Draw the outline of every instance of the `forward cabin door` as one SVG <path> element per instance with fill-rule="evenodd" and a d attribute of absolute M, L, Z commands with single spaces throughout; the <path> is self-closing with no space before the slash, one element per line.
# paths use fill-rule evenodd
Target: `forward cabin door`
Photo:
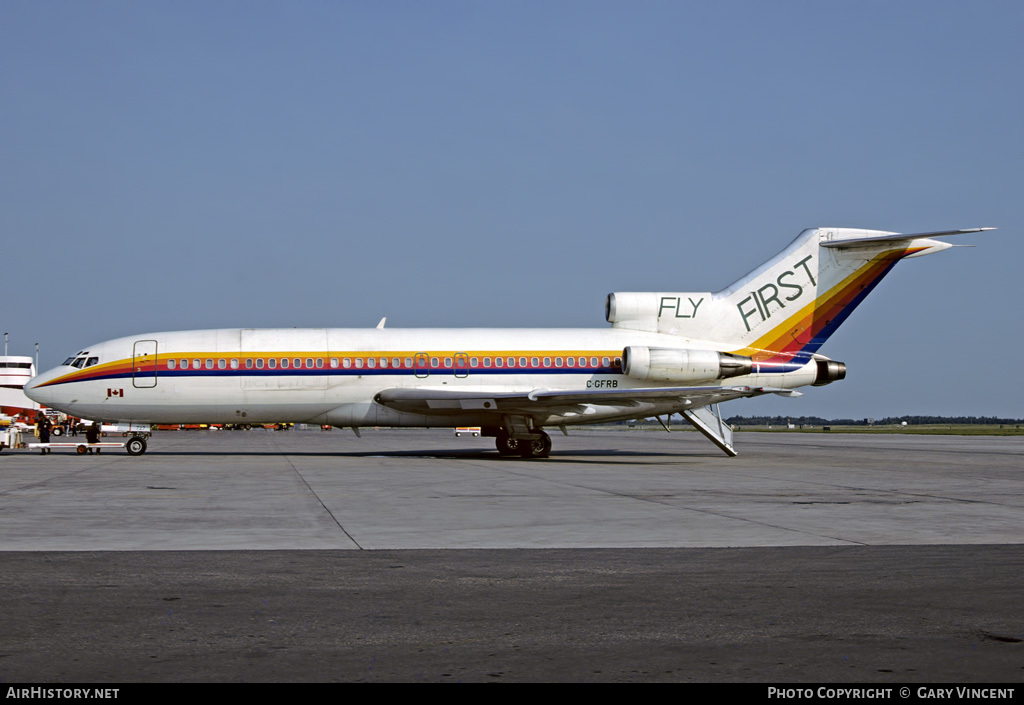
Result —
<path fill-rule="evenodd" d="M 132 372 L 133 386 L 137 388 L 151 388 L 157 385 L 157 340 L 139 340 L 134 343 Z"/>

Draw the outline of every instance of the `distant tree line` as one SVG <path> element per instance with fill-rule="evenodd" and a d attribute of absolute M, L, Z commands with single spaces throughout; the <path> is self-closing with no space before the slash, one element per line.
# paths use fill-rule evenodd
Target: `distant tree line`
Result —
<path fill-rule="evenodd" d="M 797 425 L 843 425 L 856 426 L 879 425 L 898 425 L 905 422 L 909 425 L 934 424 L 974 424 L 983 425 L 1006 424 L 1024 424 L 1024 419 L 968 416 L 949 417 L 943 416 L 906 415 L 899 417 L 888 417 L 873 419 L 846 419 L 842 418 L 832 419 L 810 416 L 733 416 L 725 419 L 727 423 L 736 426 L 784 425 L 790 423 Z"/>

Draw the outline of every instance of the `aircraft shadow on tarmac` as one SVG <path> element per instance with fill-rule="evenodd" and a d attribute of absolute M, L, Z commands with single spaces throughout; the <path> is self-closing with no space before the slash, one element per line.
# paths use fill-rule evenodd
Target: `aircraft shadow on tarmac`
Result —
<path fill-rule="evenodd" d="M 545 463 L 570 463 L 593 462 L 597 459 L 606 462 L 620 459 L 635 463 L 644 458 L 675 458 L 680 460 L 694 458 L 719 457 L 712 453 L 660 452 L 605 449 L 591 449 L 554 452 L 547 458 L 534 458 L 524 459 L 517 456 L 504 456 L 494 451 L 442 449 L 438 450 L 409 450 L 393 451 L 383 450 L 348 452 L 344 451 L 311 451 L 307 450 L 253 451 L 183 451 L 179 450 L 151 451 L 147 455 L 199 457 L 197 456 L 267 456 L 278 455 L 314 457 L 363 458 L 409 458 L 451 460 L 487 460 L 514 463 L 518 462 Z"/>

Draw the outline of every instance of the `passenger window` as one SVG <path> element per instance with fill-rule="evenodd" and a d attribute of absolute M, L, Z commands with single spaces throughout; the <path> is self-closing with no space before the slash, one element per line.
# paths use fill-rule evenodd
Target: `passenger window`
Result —
<path fill-rule="evenodd" d="M 253 369 L 254 365 L 254 361 L 250 358 L 251 359 L 246 359 L 245 364 L 246 369 Z"/>
<path fill-rule="evenodd" d="M 294 358 L 293 361 L 293 366 L 296 370 L 297 369 L 301 368 L 302 364 L 301 359 L 299 358 Z"/>
<path fill-rule="evenodd" d="M 257 369 L 263 369 L 264 367 L 264 359 L 260 358 L 256 359 L 255 364 Z"/>
<path fill-rule="evenodd" d="M 214 365 L 212 359 L 206 359 L 205 362 L 205 368 L 209 370 L 212 370 Z"/>
<path fill-rule="evenodd" d="M 176 366 L 176 361 L 173 359 L 169 359 L 167 362 L 167 369 L 170 370 L 174 370 Z"/>
<path fill-rule="evenodd" d="M 596 368 L 598 367 L 598 358 L 592 356 L 591 361 L 591 367 Z"/>
<path fill-rule="evenodd" d="M 515 367 L 515 362 L 514 358 L 510 357 L 508 358 L 507 359 L 507 366 L 511 368 Z"/>
<path fill-rule="evenodd" d="M 483 359 L 483 367 L 488 368 L 492 367 L 491 366 L 491 359 L 490 357 L 486 357 L 484 358 Z"/>
<path fill-rule="evenodd" d="M 281 358 L 281 369 L 285 369 L 289 368 L 289 359 L 285 358 Z"/>
<path fill-rule="evenodd" d="M 444 360 L 444 367 L 450 369 L 452 366 L 452 358 L 448 357 L 447 356 Z"/>
<path fill-rule="evenodd" d="M 498 369 L 499 368 L 503 367 L 504 362 L 503 358 L 498 357 L 500 358 L 495 358 L 495 365 Z"/>
<path fill-rule="evenodd" d="M 199 359 L 193 359 L 193 368 L 196 369 L 200 369 L 201 367 L 201 360 Z"/>
<path fill-rule="evenodd" d="M 363 359 L 361 358 L 355 358 L 355 367 L 359 369 L 363 369 Z"/>
<path fill-rule="evenodd" d="M 535 368 L 539 367 L 539 360 L 537 357 L 533 357 L 532 359 L 531 357 L 531 366 Z"/>
<path fill-rule="evenodd" d="M 519 366 L 523 368 L 527 367 L 527 358 L 523 357 L 522 356 L 519 360 Z"/>
<path fill-rule="evenodd" d="M 404 360 L 404 366 L 407 368 L 411 368 L 413 364 L 413 361 L 411 357 L 406 357 Z"/>
<path fill-rule="evenodd" d="M 369 358 L 367 361 L 367 367 L 372 369 L 376 367 L 376 359 L 374 358 Z"/>
<path fill-rule="evenodd" d="M 269 368 L 272 369 L 276 369 L 277 365 L 277 359 L 273 358 L 269 358 L 267 362 Z"/>
<path fill-rule="evenodd" d="M 323 358 L 317 358 L 315 361 L 315 365 L 317 369 L 322 369 L 324 366 L 324 362 Z"/>
<path fill-rule="evenodd" d="M 571 368 L 576 366 L 575 365 L 576 361 L 574 357 L 570 357 L 566 359 L 567 366 Z"/>
<path fill-rule="evenodd" d="M 563 358 L 559 357 L 555 357 L 555 365 L 558 369 L 559 368 L 563 367 Z"/>
<path fill-rule="evenodd" d="M 330 361 L 330 367 L 333 369 L 337 369 L 339 365 L 339 361 L 338 358 L 331 358 Z"/>
<path fill-rule="evenodd" d="M 605 356 L 602 360 L 602 366 L 606 368 L 611 366 L 611 363 L 610 358 L 606 357 Z"/>
<path fill-rule="evenodd" d="M 388 366 L 388 359 L 386 358 L 381 358 L 380 361 L 380 367 L 383 368 L 387 368 Z"/>
<path fill-rule="evenodd" d="M 308 369 L 312 369 L 314 365 L 313 364 L 313 359 L 311 358 L 307 358 L 306 361 L 306 368 Z"/>
<path fill-rule="evenodd" d="M 392 367 L 395 368 L 399 368 L 401 367 L 401 363 L 400 358 L 397 358 L 397 357 L 392 359 Z"/>
<path fill-rule="evenodd" d="M 225 359 L 219 359 L 217 363 L 217 367 L 222 370 L 226 369 L 227 364 Z"/>

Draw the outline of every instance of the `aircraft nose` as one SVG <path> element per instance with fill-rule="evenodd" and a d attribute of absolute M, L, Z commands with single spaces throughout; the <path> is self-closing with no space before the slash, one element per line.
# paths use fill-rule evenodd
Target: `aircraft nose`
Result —
<path fill-rule="evenodd" d="M 46 381 L 53 377 L 53 370 L 39 374 L 28 381 L 24 386 L 23 391 L 28 398 L 40 404 L 47 405 L 53 400 L 51 390 L 45 386 Z"/>

